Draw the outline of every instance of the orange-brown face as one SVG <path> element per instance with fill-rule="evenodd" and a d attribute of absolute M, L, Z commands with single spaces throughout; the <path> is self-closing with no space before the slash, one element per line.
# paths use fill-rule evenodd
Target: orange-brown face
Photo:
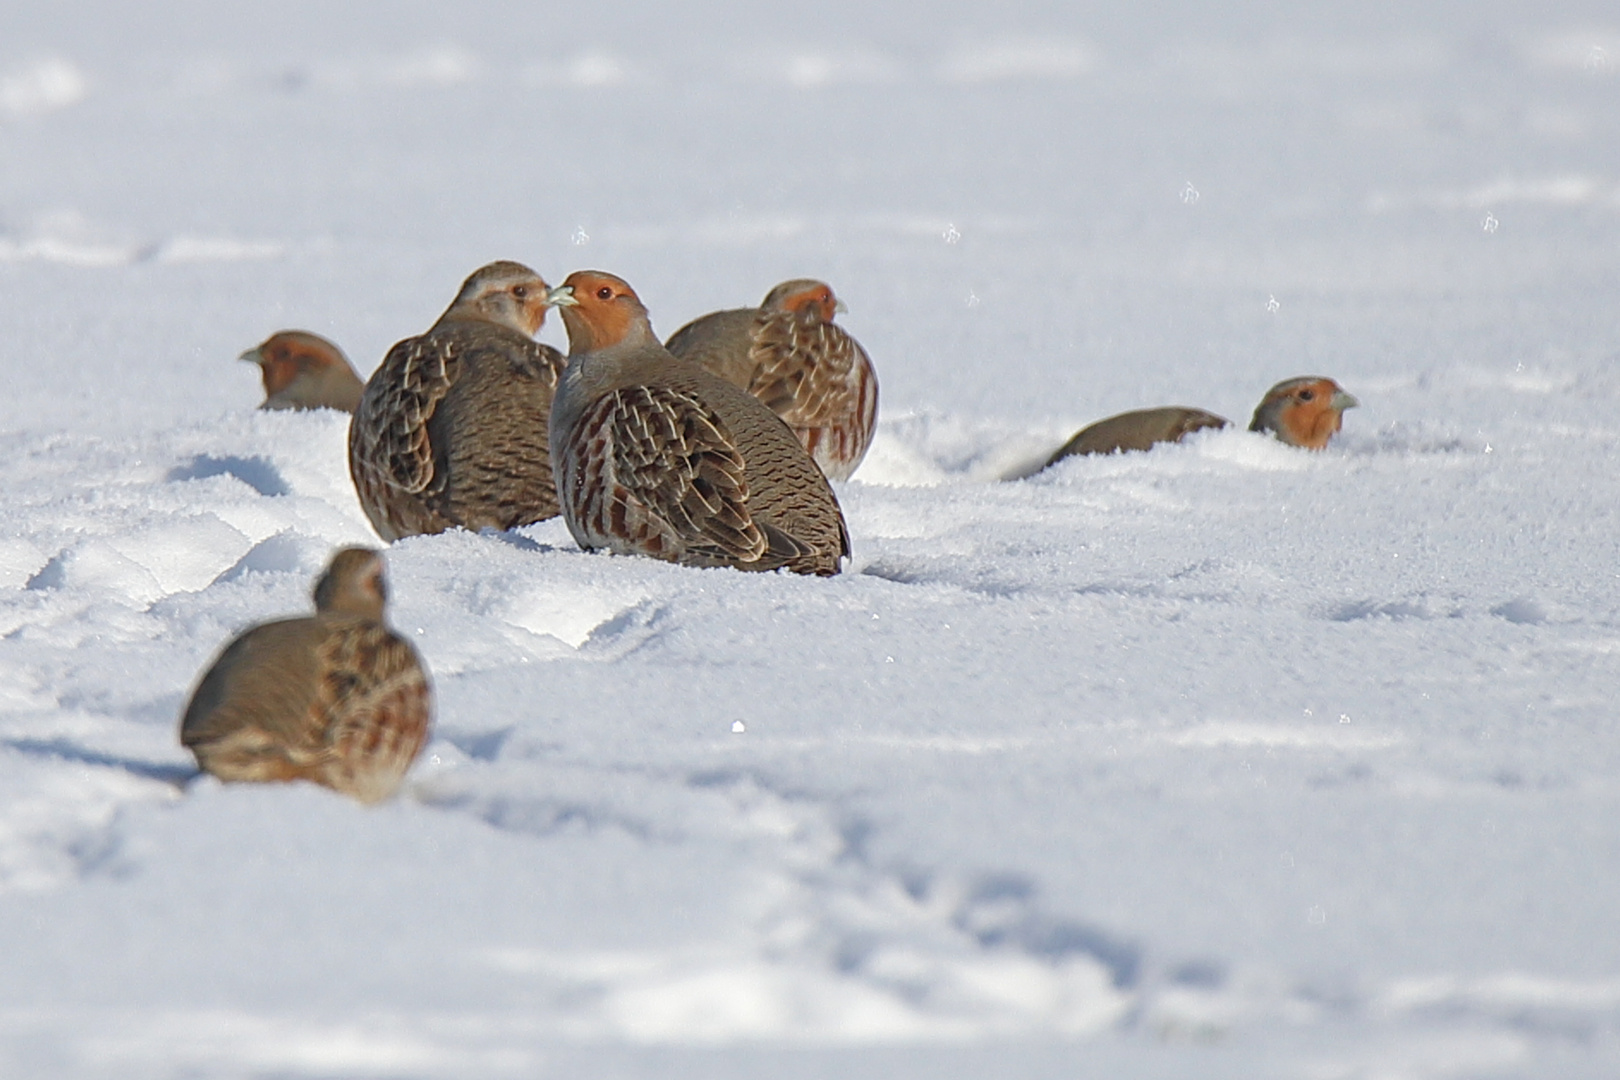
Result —
<path fill-rule="evenodd" d="M 283 351 L 280 355 L 270 354 L 260 361 L 263 387 L 267 397 L 275 395 L 286 389 L 296 378 L 301 370 L 301 365 Z"/>
<path fill-rule="evenodd" d="M 313 335 L 292 331 L 283 331 L 273 335 L 258 347 L 244 354 L 243 358 L 253 360 L 261 366 L 263 386 L 268 397 L 283 391 L 306 371 L 319 371 L 340 363 L 341 359 L 329 344 Z"/>
<path fill-rule="evenodd" d="M 1265 428 L 1274 432 L 1278 439 L 1287 444 L 1314 450 L 1324 449 L 1334 435 L 1342 429 L 1342 411 L 1360 404 L 1353 396 L 1347 393 L 1332 379 L 1307 377 L 1285 381 L 1272 388 L 1256 412 L 1256 425 L 1264 421 Z"/>
<path fill-rule="evenodd" d="M 600 271 L 576 271 L 565 280 L 563 289 L 554 290 L 553 303 L 561 308 L 561 314 L 569 334 L 571 351 L 582 352 L 610 347 L 629 338 L 639 325 L 646 323 L 646 311 L 632 288 L 617 276 Z"/>
<path fill-rule="evenodd" d="M 831 323 L 838 312 L 844 309 L 829 286 L 822 282 L 809 279 L 797 279 L 779 284 L 768 293 L 760 306 L 767 310 L 780 310 L 813 317 L 820 322 Z"/>
<path fill-rule="evenodd" d="M 783 303 L 785 308 L 798 314 L 814 314 L 822 322 L 829 323 L 833 321 L 837 310 L 837 301 L 830 287 L 823 284 L 792 295 Z"/>

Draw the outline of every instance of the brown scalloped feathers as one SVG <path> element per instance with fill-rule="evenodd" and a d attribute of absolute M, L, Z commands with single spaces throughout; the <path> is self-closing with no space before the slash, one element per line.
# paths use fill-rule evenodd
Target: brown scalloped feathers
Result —
<path fill-rule="evenodd" d="M 808 278 L 780 283 L 767 294 L 760 307 L 714 312 L 688 323 L 669 338 L 666 348 L 677 356 L 696 361 L 715 374 L 752 394 L 783 418 L 829 479 L 843 481 L 855 472 L 871 444 L 877 412 L 878 382 L 870 358 L 857 341 L 832 320 L 843 307 L 827 284 Z"/>
<path fill-rule="evenodd" d="M 361 505 L 378 534 L 386 540 L 456 528 L 504 530 L 550 518 L 559 512 L 549 456 L 548 424 L 552 398 L 565 362 L 558 350 L 532 340 L 545 319 L 547 286 L 534 271 L 516 262 L 500 261 L 481 268 L 467 279 L 453 303 L 427 333 L 396 343 L 367 383 L 349 432 L 349 466 Z"/>
<path fill-rule="evenodd" d="M 315 587 L 316 615 L 259 624 L 233 639 L 201 678 L 181 720 L 180 741 L 193 752 L 201 769 L 226 781 L 256 782 L 310 780 L 370 804 L 393 795 L 424 743 L 431 723 L 432 696 L 428 678 L 413 647 L 390 630 L 384 620 L 385 589 L 381 554 L 365 548 L 348 548 L 337 553 Z"/>
<path fill-rule="evenodd" d="M 348 359 L 334 343 L 316 334 L 297 330 L 284 330 L 273 334 L 258 346 L 243 353 L 239 359 L 256 363 L 260 368 L 266 399 L 258 408 L 269 410 L 304 410 L 328 408 L 353 414 L 360 401 L 363 384 Z"/>
<path fill-rule="evenodd" d="M 560 308 L 570 339 L 569 366 L 559 387 L 552 415 L 552 452 L 563 516 L 582 548 L 645 555 L 691 566 L 729 566 L 746 570 L 786 569 L 801 574 L 836 575 L 850 547 L 842 512 L 825 477 L 787 425 L 754 397 L 696 364 L 674 357 L 653 335 L 644 306 L 623 279 L 601 272 L 582 270 L 551 292 L 551 302 Z"/>
<path fill-rule="evenodd" d="M 1360 405 L 1357 399 L 1343 390 L 1332 379 L 1316 376 L 1290 378 L 1273 386 L 1256 409 L 1248 430 L 1270 433 L 1286 445 L 1321 450 L 1341 428 L 1343 410 Z M 1182 407 L 1168 407 L 1123 413 L 1095 423 L 1078 432 L 1046 461 L 1044 468 L 1070 456 L 1147 450 L 1160 443 L 1178 442 L 1197 430 L 1229 427 L 1229 421 L 1205 410 Z"/>

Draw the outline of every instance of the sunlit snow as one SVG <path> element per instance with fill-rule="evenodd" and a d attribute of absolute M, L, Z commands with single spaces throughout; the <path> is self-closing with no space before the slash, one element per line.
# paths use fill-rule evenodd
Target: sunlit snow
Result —
<path fill-rule="evenodd" d="M 0 1076 L 77 1078 L 266 1077 L 1605 1077 L 1620 1071 L 1620 450 L 1620 15 L 1606 4 L 994 4 L 256 5 L 21 1 L 0 16 L 0 903 Z M 504 534 L 414 537 L 388 549 L 393 621 L 434 672 L 438 727 L 398 800 L 370 810 L 312 786 L 228 787 L 193 774 L 175 727 L 196 676 L 230 634 L 309 606 L 309 584 L 337 545 L 375 543 L 345 471 L 346 416 L 255 412 L 261 389 L 241 350 L 288 326 L 330 335 L 368 373 L 394 341 L 428 327 L 473 268 L 519 258 L 554 282 L 585 266 L 632 281 L 662 332 L 803 275 L 831 281 L 883 381 L 880 429 L 867 463 L 841 491 L 855 556 L 834 580 L 703 570 L 581 553 L 558 520 Z M 1076 459 L 1021 480 L 1080 425 L 1126 409 L 1172 404 L 1211 408 L 1236 424 L 1145 454 Z M 1330 375 L 1362 401 L 1328 451 L 1312 455 L 1242 430 L 1266 387 L 1297 374 Z"/>

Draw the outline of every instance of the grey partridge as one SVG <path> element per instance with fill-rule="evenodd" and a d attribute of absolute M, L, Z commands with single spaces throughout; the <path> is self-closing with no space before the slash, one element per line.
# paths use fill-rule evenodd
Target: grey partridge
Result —
<path fill-rule="evenodd" d="M 855 472 L 871 444 L 877 412 L 878 384 L 871 360 L 859 343 L 833 320 L 845 307 L 825 282 L 799 278 L 779 284 L 768 293 L 759 307 L 712 312 L 689 323 L 669 337 L 666 348 L 677 356 L 696 361 L 715 374 L 752 394 L 783 418 L 830 480 L 843 481 Z"/>
<path fill-rule="evenodd" d="M 349 430 L 349 467 L 361 505 L 378 534 L 387 541 L 454 528 L 505 530 L 556 516 L 558 507 L 549 457 L 548 422 L 553 394 L 565 362 L 558 350 L 533 340 L 545 318 L 548 287 L 531 268 L 503 260 L 485 266 L 468 277 L 452 304 L 426 333 L 396 343 L 369 380 Z"/>
<path fill-rule="evenodd" d="M 842 512 L 826 478 L 785 423 L 757 399 L 694 362 L 674 357 L 653 334 L 645 307 L 627 283 L 607 272 L 578 271 L 550 293 L 550 303 L 559 307 L 571 341 L 568 366 L 558 390 L 551 415 L 552 457 L 563 516 L 581 548 L 645 555 L 690 566 L 837 574 L 851 547 Z"/>
<path fill-rule="evenodd" d="M 413 647 L 386 626 L 382 556 L 372 549 L 350 548 L 339 551 L 314 588 L 316 615 L 258 624 L 232 640 L 201 678 L 182 716 L 180 736 L 203 770 L 226 781 L 314 781 L 369 804 L 392 796 L 424 743 L 431 722 L 432 696 L 427 676 Z"/>
<path fill-rule="evenodd" d="M 1256 409 L 1248 430 L 1271 434 L 1284 444 L 1316 450 L 1323 449 L 1342 424 L 1342 411 L 1359 405 L 1358 400 L 1325 377 L 1307 376 L 1284 380 L 1271 388 Z M 1097 422 L 1079 431 L 1047 460 L 1043 468 L 1071 456 L 1146 450 L 1159 443 L 1178 442 L 1197 430 L 1229 427 L 1229 421 L 1205 410 L 1183 407 L 1167 407 L 1126 412 Z"/>
<path fill-rule="evenodd" d="M 1230 423 L 1224 418 L 1200 409 L 1172 406 L 1123 413 L 1094 423 L 1079 431 L 1047 460 L 1046 466 L 1071 456 L 1147 450 L 1159 443 L 1178 442 L 1192 432 L 1208 428 L 1224 428 Z"/>
<path fill-rule="evenodd" d="M 266 399 L 258 408 L 269 410 L 303 410 L 326 408 L 353 413 L 358 405 L 364 385 L 349 361 L 334 343 L 316 334 L 297 330 L 284 330 L 273 334 L 258 346 L 243 353 L 239 359 L 259 364 Z"/>
<path fill-rule="evenodd" d="M 1342 389 L 1334 380 L 1319 376 L 1305 376 L 1283 380 L 1270 389 L 1255 410 L 1248 431 L 1269 432 L 1285 444 L 1315 450 L 1325 449 L 1333 435 L 1341 431 L 1343 411 L 1360 405 L 1355 397 Z"/>

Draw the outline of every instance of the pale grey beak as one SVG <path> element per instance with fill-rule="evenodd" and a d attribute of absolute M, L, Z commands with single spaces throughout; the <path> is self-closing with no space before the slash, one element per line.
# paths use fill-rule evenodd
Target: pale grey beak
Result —
<path fill-rule="evenodd" d="M 1360 402 L 1355 396 L 1342 390 L 1335 392 L 1330 401 L 1330 406 L 1337 411 L 1341 411 L 1359 406 Z"/>
<path fill-rule="evenodd" d="M 578 302 L 574 295 L 573 287 L 568 285 L 560 285 L 548 290 L 545 301 L 547 307 L 566 307 L 577 306 Z"/>
<path fill-rule="evenodd" d="M 849 309 L 841 298 L 835 298 L 835 303 L 834 307 L 835 313 L 847 313 Z"/>
<path fill-rule="evenodd" d="M 238 357 L 239 361 L 243 361 L 252 362 L 256 364 L 262 365 L 264 361 L 263 354 L 259 348 L 255 347 L 244 352 Z"/>

